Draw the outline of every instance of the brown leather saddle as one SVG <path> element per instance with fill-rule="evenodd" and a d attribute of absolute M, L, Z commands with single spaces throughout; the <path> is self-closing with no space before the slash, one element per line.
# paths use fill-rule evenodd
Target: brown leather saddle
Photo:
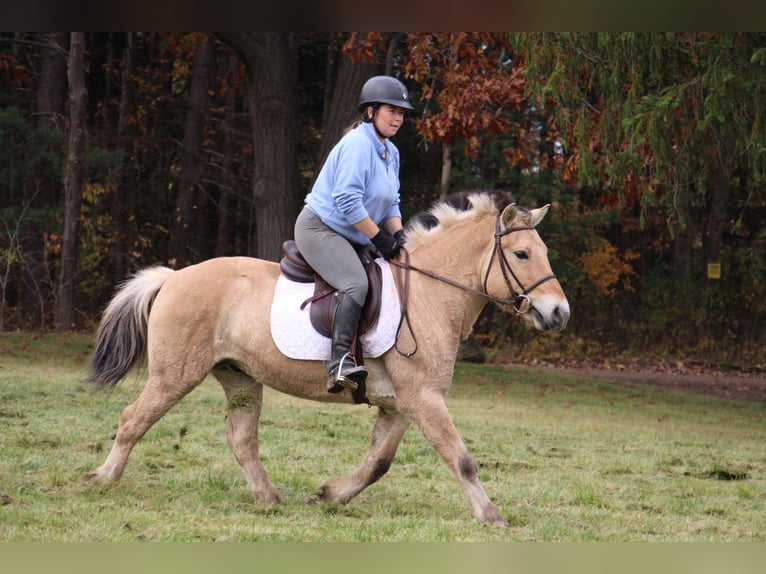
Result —
<path fill-rule="evenodd" d="M 332 323 L 338 299 L 333 295 L 338 291 L 319 276 L 302 256 L 294 240 L 288 240 L 283 243 L 283 256 L 280 262 L 281 271 L 290 280 L 303 283 L 315 283 L 314 294 L 301 304 L 301 310 L 310 304 L 310 318 L 312 325 L 316 331 L 328 338 L 332 338 Z M 357 331 L 357 350 L 362 348 L 358 343 L 358 338 L 369 331 L 376 324 L 380 312 L 382 292 L 382 275 L 381 268 L 374 261 L 375 255 L 370 246 L 357 247 L 357 253 L 366 271 L 368 280 L 368 291 Z"/>

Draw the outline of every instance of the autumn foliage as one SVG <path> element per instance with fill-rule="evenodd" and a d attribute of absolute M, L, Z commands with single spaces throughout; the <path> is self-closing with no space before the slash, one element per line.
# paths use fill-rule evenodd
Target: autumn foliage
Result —
<path fill-rule="evenodd" d="M 541 230 L 553 265 L 573 306 L 570 336 L 639 351 L 655 346 L 681 353 L 753 358 L 766 342 L 766 196 L 762 193 L 766 160 L 766 36 L 760 33 L 501 33 L 479 32 L 324 33 L 249 33 L 238 43 L 224 33 L 87 33 L 88 138 L 82 195 L 77 326 L 89 328 L 118 281 L 137 268 L 156 263 L 177 266 L 220 255 L 259 255 L 264 239 L 272 240 L 268 223 L 292 218 L 316 171 L 323 134 L 341 132 L 328 108 L 342 89 L 350 102 L 358 89 L 352 69 L 395 75 L 407 84 L 416 110 L 396 141 L 402 152 L 402 203 L 407 214 L 421 210 L 446 189 L 504 187 L 530 208 L 551 202 L 554 207 Z M 67 110 L 56 94 L 66 94 L 65 49 L 53 49 L 54 34 L 6 33 L 0 46 L 0 135 L 5 143 L 0 152 L 0 324 L 5 328 L 48 328 L 55 304 L 62 232 L 62 177 Z M 251 55 L 269 47 L 290 64 L 289 87 L 281 94 L 267 94 L 274 81 Z M 488 341 L 521 340 L 534 336 L 489 313 L 477 332 Z M 271 149 L 263 148 L 264 127 L 287 110 L 291 124 L 272 131 L 296 136 Z M 280 189 L 262 171 L 273 169 L 299 184 Z M 708 278 L 708 263 L 720 264 L 721 279 Z M 270 155 L 291 145 L 296 153 Z"/>

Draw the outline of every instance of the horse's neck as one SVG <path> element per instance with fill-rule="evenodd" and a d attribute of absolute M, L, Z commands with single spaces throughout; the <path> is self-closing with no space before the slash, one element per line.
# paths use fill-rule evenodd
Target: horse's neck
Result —
<path fill-rule="evenodd" d="M 437 240 L 421 246 L 412 252 L 410 262 L 414 267 L 440 275 L 468 288 L 478 291 L 482 290 L 482 271 L 490 249 L 491 231 L 482 230 L 477 232 L 475 227 L 455 230 L 445 230 Z M 427 311 L 428 319 L 458 335 L 461 340 L 467 337 L 487 300 L 471 292 L 414 271 L 411 275 L 410 297 L 414 304 L 417 300 Z"/>

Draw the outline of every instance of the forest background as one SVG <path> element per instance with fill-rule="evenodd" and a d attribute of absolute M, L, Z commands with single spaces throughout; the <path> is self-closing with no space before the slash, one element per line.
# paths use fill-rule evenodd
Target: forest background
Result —
<path fill-rule="evenodd" d="M 506 189 L 524 206 L 554 205 L 540 231 L 573 310 L 569 330 L 555 336 L 534 334 L 492 307 L 486 308 L 474 332 L 483 347 L 502 357 L 511 353 L 660 355 L 743 366 L 765 364 L 766 320 L 766 33 L 149 33 L 60 33 L 0 33 L 0 330 L 93 330 L 116 285 L 137 269 L 157 263 L 178 268 L 216 256 L 245 255 L 277 261 L 303 199 L 326 154 L 356 115 L 357 96 L 364 81 L 374 74 L 396 75 L 408 86 L 415 111 L 394 140 L 402 152 L 401 191 L 405 218 L 427 208 L 444 193 L 473 189 Z"/>

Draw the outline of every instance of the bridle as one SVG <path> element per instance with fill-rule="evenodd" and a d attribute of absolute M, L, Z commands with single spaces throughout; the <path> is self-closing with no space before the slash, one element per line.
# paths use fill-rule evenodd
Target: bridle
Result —
<path fill-rule="evenodd" d="M 512 305 L 517 314 L 527 313 L 533 306 L 528 296 L 530 292 L 542 284 L 556 277 L 552 273 L 542 277 L 529 286 L 525 288 L 511 267 L 502 248 L 502 237 L 518 231 L 533 230 L 535 226 L 519 226 L 501 230 L 500 221 L 500 214 L 496 219 L 494 236 L 495 244 L 494 250 L 506 285 L 513 299 L 500 299 L 487 294 L 487 284 L 490 271 L 495 258 L 491 258 L 484 276 L 483 287 L 486 297 L 500 304 Z M 521 290 L 521 293 L 515 291 L 508 276 L 509 272 Z"/>
<path fill-rule="evenodd" d="M 524 287 L 513 270 L 502 248 L 502 237 L 515 232 L 533 230 L 534 226 L 530 225 L 511 227 L 502 231 L 500 223 L 501 216 L 499 213 L 495 223 L 493 255 L 490 260 L 484 275 L 481 291 L 460 283 L 436 273 L 413 266 L 409 262 L 409 254 L 405 248 L 401 248 L 400 253 L 404 253 L 404 261 L 396 259 L 389 260 L 390 264 L 405 270 L 404 278 L 396 273 L 397 285 L 400 297 L 401 316 L 396 336 L 396 351 L 408 358 L 417 352 L 417 343 L 410 322 L 407 309 L 409 285 L 409 271 L 414 271 L 499 304 L 512 307 L 516 314 L 524 314 L 530 311 L 533 307 L 528 294 L 545 282 L 557 278 L 552 273 L 544 276 L 534 282 L 528 287 Z M 511 298 L 496 297 L 488 293 L 487 285 L 490 272 L 496 258 Z M 415 343 L 415 349 L 410 352 L 402 352 L 398 347 L 399 332 L 405 320 Z M 522 291 L 515 290 L 511 281 L 511 276 Z"/>

